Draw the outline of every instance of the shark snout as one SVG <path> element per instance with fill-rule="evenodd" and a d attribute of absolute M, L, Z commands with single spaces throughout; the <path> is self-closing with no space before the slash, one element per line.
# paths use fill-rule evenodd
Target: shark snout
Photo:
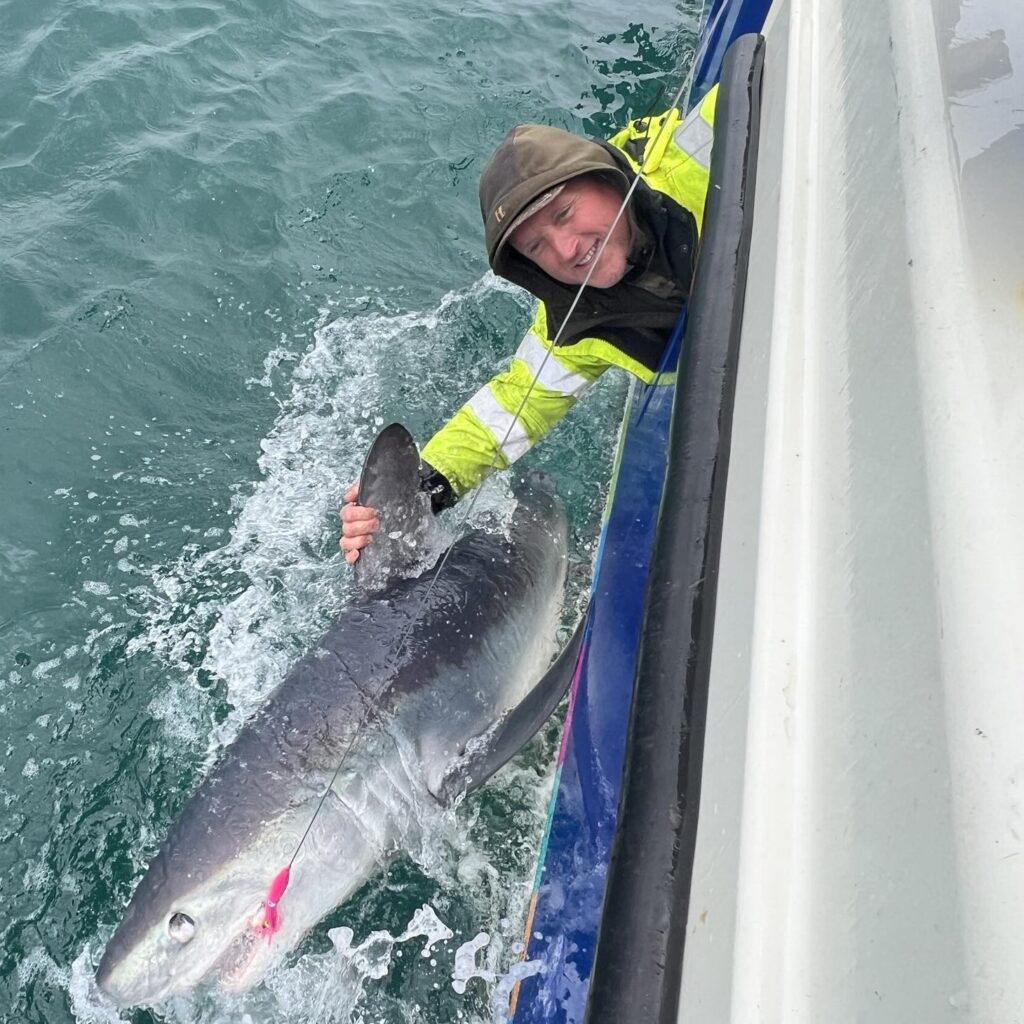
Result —
<path fill-rule="evenodd" d="M 96 982 L 101 991 L 118 1006 L 126 1006 L 155 1001 L 155 993 L 160 993 L 166 984 L 166 979 L 155 977 L 152 969 L 145 966 L 137 966 L 130 970 L 126 962 L 108 952 L 103 957 L 96 973 Z"/>

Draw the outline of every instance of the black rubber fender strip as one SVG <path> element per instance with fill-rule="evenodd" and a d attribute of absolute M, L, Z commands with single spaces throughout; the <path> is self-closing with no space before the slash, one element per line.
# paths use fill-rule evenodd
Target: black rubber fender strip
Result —
<path fill-rule="evenodd" d="M 737 368 L 752 220 L 764 50 L 764 38 L 751 33 L 735 40 L 725 58 L 717 107 L 709 193 L 671 424 L 666 480 L 660 508 L 634 686 L 620 805 L 586 1013 L 587 1024 L 623 1024 L 630 1021 L 676 1024 L 696 837 L 720 550 Z"/>

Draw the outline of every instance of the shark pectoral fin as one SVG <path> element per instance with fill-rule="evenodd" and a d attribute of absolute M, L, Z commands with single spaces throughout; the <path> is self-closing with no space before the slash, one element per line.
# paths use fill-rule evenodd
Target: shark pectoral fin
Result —
<path fill-rule="evenodd" d="M 362 550 L 356 565 L 357 579 L 364 590 L 378 590 L 392 577 L 400 575 L 425 557 L 427 540 L 434 528 L 429 497 L 421 491 L 419 475 L 420 459 L 416 443 L 404 426 L 394 423 L 384 428 L 371 445 L 360 477 L 359 503 L 377 509 L 381 525 L 371 543 Z"/>
<path fill-rule="evenodd" d="M 496 726 L 471 744 L 465 755 L 448 768 L 434 796 L 443 802 L 449 803 L 463 793 L 472 791 L 482 785 L 524 747 L 548 719 L 569 689 L 586 634 L 589 621 L 589 610 L 580 621 L 571 639 L 538 683 L 516 707 L 507 713 Z"/>

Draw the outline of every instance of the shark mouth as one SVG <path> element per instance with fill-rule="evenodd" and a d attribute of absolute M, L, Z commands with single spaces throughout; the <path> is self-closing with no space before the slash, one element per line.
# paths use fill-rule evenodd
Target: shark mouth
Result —
<path fill-rule="evenodd" d="M 266 939 L 249 928 L 244 928 L 217 963 L 216 967 L 219 984 L 225 991 L 236 992 L 244 990 L 247 986 L 247 975 L 261 945 L 266 943 Z"/>

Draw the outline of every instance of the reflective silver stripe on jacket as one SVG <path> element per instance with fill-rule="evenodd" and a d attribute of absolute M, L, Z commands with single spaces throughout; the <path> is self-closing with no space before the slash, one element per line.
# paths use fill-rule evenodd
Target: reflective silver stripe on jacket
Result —
<path fill-rule="evenodd" d="M 504 455 L 510 464 L 527 452 L 531 446 L 531 441 L 521 419 L 516 418 L 502 406 L 488 385 L 484 385 L 467 404 L 480 421 L 493 433 Z"/>
<path fill-rule="evenodd" d="M 675 131 L 673 137 L 675 144 L 699 164 L 706 169 L 710 168 L 711 150 L 713 139 L 713 128 L 702 118 L 699 105 L 687 117 L 684 121 Z"/>
<path fill-rule="evenodd" d="M 593 381 L 582 375 L 574 372 L 564 366 L 553 353 L 548 357 L 548 350 L 534 332 L 530 331 L 525 336 L 516 353 L 516 357 L 525 363 L 536 382 L 547 390 L 572 397 L 578 397 L 590 387 Z"/>

